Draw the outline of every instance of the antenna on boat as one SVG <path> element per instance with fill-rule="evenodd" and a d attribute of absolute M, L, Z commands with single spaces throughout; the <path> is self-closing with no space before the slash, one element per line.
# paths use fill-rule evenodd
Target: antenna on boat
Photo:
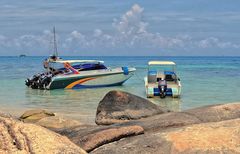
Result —
<path fill-rule="evenodd" d="M 54 25 L 53 30 L 54 44 L 54 55 L 57 56 L 58 56 L 57 44 L 56 39 L 56 34 L 55 27 Z"/>

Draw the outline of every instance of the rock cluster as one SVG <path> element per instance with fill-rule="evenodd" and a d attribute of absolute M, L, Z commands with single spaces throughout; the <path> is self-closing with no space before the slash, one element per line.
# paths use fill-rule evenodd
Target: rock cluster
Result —
<path fill-rule="evenodd" d="M 81 154 L 87 153 L 79 147 L 72 143 L 69 139 L 40 126 L 36 126 L 38 125 L 24 123 L 13 118 L 4 116 L 0 116 L 0 153 L 7 153 L 5 154 L 14 153 L 21 153 L 25 154 L 32 153 L 83 153 Z"/>
<path fill-rule="evenodd" d="M 145 99 L 139 97 L 125 92 L 117 91 L 110 91 L 99 104 L 96 115 L 96 123 L 99 125 L 83 125 L 76 121 L 69 120 L 64 118 L 62 119 L 53 113 L 43 110 L 36 110 L 28 111 L 22 115 L 20 119 L 26 123 L 17 120 L 7 115 L 0 115 L 0 153 L 83 153 L 87 152 L 96 154 L 109 153 L 113 154 L 132 153 L 138 154 L 141 153 L 159 153 L 165 154 L 169 153 L 173 154 L 178 153 L 240 153 L 240 103 L 235 103 L 219 105 L 211 105 L 187 110 L 180 112 L 169 112 L 168 110 L 161 108 Z M 56 133 L 46 129 L 47 128 L 53 129 Z M 28 124 L 30 122 L 35 124 Z"/>
<path fill-rule="evenodd" d="M 108 93 L 100 103 L 97 112 L 96 123 L 101 125 L 82 128 L 83 127 L 76 127 L 73 129 L 64 130 L 57 132 L 66 136 L 76 144 L 91 153 L 129 153 L 131 150 L 131 153 L 191 153 L 240 153 L 239 146 L 239 140 L 236 139 L 240 137 L 240 103 L 236 103 L 220 105 L 213 105 L 201 107 L 180 112 L 166 112 L 166 110 L 156 107 L 154 111 L 152 103 L 145 101 L 138 101 L 143 99 L 140 99 L 136 96 L 122 92 L 113 91 Z M 142 116 L 142 111 L 147 105 L 151 106 L 150 109 L 154 114 L 150 114 Z M 135 133 L 140 132 L 134 129 L 133 135 L 125 135 L 129 130 L 126 128 L 131 128 L 132 126 L 137 127 L 141 130 L 141 133 Z M 136 110 L 140 110 L 139 114 L 135 114 L 134 106 L 136 106 Z M 118 117 L 128 117 L 122 119 Z M 114 134 L 118 134 L 117 138 Z M 133 112 L 133 117 L 131 112 Z"/>

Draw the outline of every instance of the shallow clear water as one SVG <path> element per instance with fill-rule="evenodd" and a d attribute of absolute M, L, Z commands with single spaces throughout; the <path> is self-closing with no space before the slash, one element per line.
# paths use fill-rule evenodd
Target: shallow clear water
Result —
<path fill-rule="evenodd" d="M 24 81 L 26 78 L 40 71 L 43 71 L 42 64 L 42 60 L 46 57 L 26 57 L 22 58 L 16 57 L 0 57 L 0 104 L 1 110 L 10 112 L 11 113 L 21 114 L 24 110 L 32 108 L 44 108 L 83 121 L 81 122 L 93 123 L 94 121 L 96 109 L 99 102 L 108 91 L 113 90 L 122 90 L 130 92 L 140 96 L 145 97 L 145 92 L 143 78 L 146 74 L 147 64 L 148 60 L 169 60 L 177 62 L 177 70 L 182 82 L 182 96 L 178 99 L 169 98 L 163 99 L 158 98 L 150 99 L 153 102 L 161 106 L 165 106 L 175 111 L 196 107 L 205 105 L 223 103 L 240 101 L 240 57 L 62 57 L 65 59 L 91 59 L 104 60 L 106 65 L 111 67 L 120 66 L 133 66 L 137 68 L 136 74 L 122 86 L 107 88 L 88 89 L 68 90 L 62 90 L 64 89 L 48 91 L 30 89 L 25 86 Z"/>

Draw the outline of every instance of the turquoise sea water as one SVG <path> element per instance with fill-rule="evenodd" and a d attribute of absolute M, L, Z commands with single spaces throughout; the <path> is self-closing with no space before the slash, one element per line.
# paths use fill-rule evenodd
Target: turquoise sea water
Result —
<path fill-rule="evenodd" d="M 40 71 L 43 71 L 42 64 L 42 60 L 46 57 L 0 57 L 0 107 L 2 111 L 19 114 L 26 109 L 39 108 L 44 108 L 80 120 L 85 123 L 93 123 L 94 121 L 96 109 L 99 102 L 108 91 L 113 90 L 122 90 L 130 92 L 146 98 L 145 93 L 143 78 L 146 74 L 148 60 L 169 60 L 177 62 L 177 70 L 182 82 L 182 94 L 181 98 L 172 98 L 160 99 L 161 98 L 148 99 L 161 106 L 165 106 L 173 110 L 177 111 L 205 105 L 240 101 L 240 57 L 62 57 L 65 59 L 92 59 L 103 60 L 107 66 L 113 67 L 122 66 L 133 66 L 137 69 L 136 74 L 122 86 L 107 88 L 89 89 L 67 90 L 62 89 L 49 91 L 37 90 L 30 89 L 25 86 L 24 81 L 26 78 Z"/>

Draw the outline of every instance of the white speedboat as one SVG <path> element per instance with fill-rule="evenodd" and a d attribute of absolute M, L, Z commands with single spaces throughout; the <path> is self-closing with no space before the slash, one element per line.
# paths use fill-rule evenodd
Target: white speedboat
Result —
<path fill-rule="evenodd" d="M 148 98 L 156 96 L 161 96 L 159 97 L 164 98 L 166 96 L 179 97 L 181 93 L 181 84 L 180 79 L 177 74 L 176 71 L 176 65 L 174 62 L 170 61 L 149 61 L 148 64 L 148 75 L 144 78 L 146 91 L 146 94 Z"/>
<path fill-rule="evenodd" d="M 44 73 L 35 75 L 31 78 L 26 80 L 26 85 L 32 88 L 37 89 L 59 89 L 63 88 L 67 89 L 82 88 L 94 88 L 99 87 L 116 86 L 121 85 L 131 77 L 134 73 L 136 69 L 129 67 L 122 67 L 110 69 L 105 66 L 103 61 L 91 60 L 62 60 L 56 59 L 58 60 L 49 60 L 49 66 L 45 68 L 49 71 Z M 59 65 L 63 67 L 57 68 L 55 67 Z"/>

